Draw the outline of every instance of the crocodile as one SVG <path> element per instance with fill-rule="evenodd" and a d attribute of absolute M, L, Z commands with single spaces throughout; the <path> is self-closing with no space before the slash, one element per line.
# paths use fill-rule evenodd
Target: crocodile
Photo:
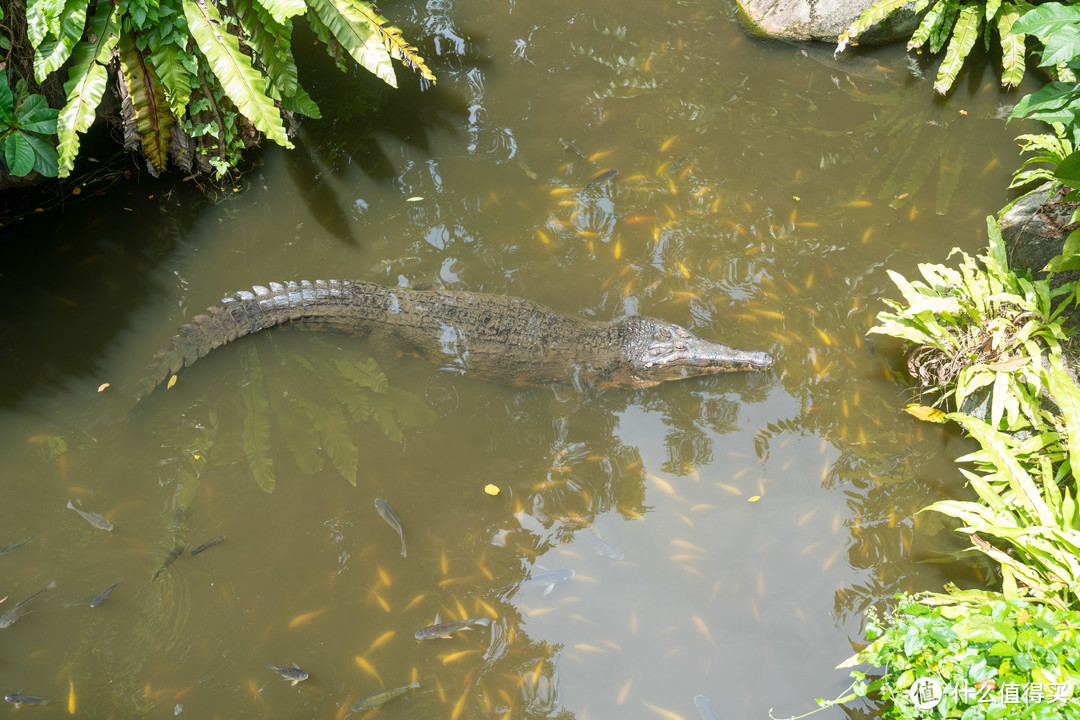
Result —
<path fill-rule="evenodd" d="M 393 288 L 358 280 L 320 280 L 270 284 L 235 293 L 180 327 L 169 347 L 157 353 L 135 389 L 138 397 L 146 395 L 167 378 L 223 344 L 270 327 L 295 322 L 314 328 L 390 337 L 414 349 L 433 362 L 466 375 L 515 386 L 540 386 L 565 381 L 591 386 L 645 388 L 670 380 L 732 371 L 763 370 L 773 366 L 774 357 L 763 351 L 744 351 L 704 339 L 673 323 L 636 314 L 607 322 L 594 322 L 564 315 L 535 302 L 517 297 L 465 291 Z"/>

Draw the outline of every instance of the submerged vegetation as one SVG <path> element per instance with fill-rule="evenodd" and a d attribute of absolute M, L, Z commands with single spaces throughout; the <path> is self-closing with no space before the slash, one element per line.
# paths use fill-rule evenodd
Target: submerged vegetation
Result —
<path fill-rule="evenodd" d="M 303 18 L 342 70 L 344 53 L 389 85 L 397 87 L 392 58 L 397 58 L 427 81 L 436 80 L 418 52 L 371 3 L 360 0 L 234 0 L 215 2 L 184 0 L 109 2 L 105 0 L 28 0 L 24 17 L 13 4 L 0 7 L 2 64 L 16 83 L 15 98 L 26 98 L 27 83 L 59 97 L 61 106 L 50 126 L 44 115 L 44 96 L 35 94 L 13 106 L 24 113 L 13 116 L 0 81 L 0 132 L 4 135 L 6 173 L 26 174 L 29 162 L 44 175 L 67 177 L 79 153 L 80 137 L 93 123 L 113 77 L 126 148 L 144 156 L 149 172 L 157 176 L 171 161 L 185 172 L 225 174 L 239 162 L 241 151 L 265 138 L 291 148 L 288 128 L 295 114 L 318 118 L 321 113 L 300 82 L 292 47 L 294 19 Z M 45 138 L 56 133 L 56 143 Z"/>

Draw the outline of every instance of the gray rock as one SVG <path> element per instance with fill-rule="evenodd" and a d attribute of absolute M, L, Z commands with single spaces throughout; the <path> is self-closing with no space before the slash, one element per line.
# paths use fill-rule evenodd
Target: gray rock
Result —
<path fill-rule="evenodd" d="M 1066 239 L 1070 232 L 1080 226 L 1070 223 L 1072 215 L 1077 206 L 1077 202 L 1063 202 L 1060 193 L 1051 198 L 1049 190 L 1051 184 L 1047 183 L 1020 198 L 1000 216 L 1000 227 L 1011 267 L 1029 269 L 1035 277 L 1044 277 L 1043 269 L 1050 260 L 1061 253 Z M 1069 271 L 1056 274 L 1052 284 L 1056 286 L 1080 278 L 1080 271 Z"/>
<path fill-rule="evenodd" d="M 873 5 L 873 0 L 737 0 L 740 19 L 748 33 L 760 37 L 794 40 L 815 40 L 835 43 L 838 37 L 868 8 Z M 861 44 L 883 44 L 907 39 L 918 25 L 918 17 L 914 12 L 912 3 L 866 31 L 857 41 Z"/>

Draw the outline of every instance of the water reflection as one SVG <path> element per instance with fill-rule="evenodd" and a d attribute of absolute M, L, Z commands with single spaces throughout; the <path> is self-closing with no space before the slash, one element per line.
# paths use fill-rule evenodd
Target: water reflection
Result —
<path fill-rule="evenodd" d="M 0 544 L 31 542 L 0 557 L 8 604 L 57 581 L 6 634 L 1 660 L 9 687 L 74 705 L 79 717 L 345 717 L 356 700 L 418 681 L 420 686 L 382 706 L 380 716 L 579 718 L 619 714 L 689 720 L 705 695 L 721 717 L 798 713 L 847 684 L 832 668 L 859 635 L 860 611 L 902 589 L 939 588 L 943 577 L 988 583 L 983 566 L 950 564 L 960 548 L 940 519 L 913 513 L 934 499 L 963 492 L 950 461 L 967 450 L 962 442 L 896 411 L 908 399 L 897 347 L 863 337 L 891 284 L 883 268 L 902 272 L 956 244 L 972 249 L 983 243 L 977 216 L 995 207 L 1007 173 L 998 166 L 960 168 L 974 158 L 1011 156 L 1011 134 L 986 120 L 1004 99 L 975 80 L 950 103 L 936 103 L 894 49 L 875 52 L 870 69 L 825 66 L 791 48 L 748 41 L 730 20 L 699 4 L 568 7 L 427 2 L 406 10 L 441 79 L 437 88 L 311 85 L 327 121 L 305 125 L 297 153 L 268 152 L 247 190 L 219 206 L 122 198 L 92 226 L 97 244 L 38 254 L 4 276 L 9 300 L 0 333 L 11 340 L 3 400 Z M 644 391 L 521 390 L 462 379 L 372 340 L 279 330 L 220 349 L 135 406 L 93 388 L 129 381 L 193 311 L 254 283 L 331 275 L 520 295 L 593 320 L 638 311 L 677 322 L 703 336 L 776 354 L 770 374 L 708 377 Z M 436 618 L 491 618 L 494 622 L 435 642 L 413 638 Z M 391 502 L 406 535 L 409 557 L 374 508 L 375 497 Z M 151 583 L 172 550 L 224 534 L 229 540 L 195 557 L 180 555 Z M 69 499 L 102 513 L 116 528 L 102 533 L 64 507 Z M 517 584 L 546 570 L 575 572 L 553 588 Z M 311 676 L 293 687 L 266 666 L 295 663 Z M 121 576 L 125 580 L 99 608 L 87 601 Z M 608 168 L 620 171 L 609 185 L 584 187 Z"/>

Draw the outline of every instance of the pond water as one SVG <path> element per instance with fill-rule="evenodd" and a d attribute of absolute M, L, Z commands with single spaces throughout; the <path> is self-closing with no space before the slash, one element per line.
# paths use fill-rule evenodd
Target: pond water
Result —
<path fill-rule="evenodd" d="M 934 70 L 894 47 L 866 51 L 841 67 L 817 49 L 749 39 L 727 3 L 431 2 L 385 8 L 425 54 L 440 81 L 426 90 L 399 68 L 400 91 L 379 89 L 362 71 L 336 75 L 325 57 L 311 59 L 303 76 L 326 119 L 304 125 L 294 153 L 268 148 L 236 193 L 198 202 L 185 187 L 133 181 L 94 201 L 6 231 L 0 451 L 0 547 L 31 541 L 0 557 L 0 612 L 52 583 L 2 635 L 0 690 L 49 698 L 49 711 L 87 718 L 342 718 L 359 698 L 417 681 L 419 686 L 375 711 L 382 717 L 694 719 L 696 694 L 706 695 L 721 718 L 788 717 L 842 692 L 849 680 L 835 668 L 861 639 L 862 611 L 902 591 L 994 583 L 983 566 L 959 563 L 963 544 L 940 519 L 916 510 L 965 489 L 952 461 L 970 447 L 950 429 L 923 425 L 900 411 L 913 397 L 897 344 L 865 335 L 894 289 L 885 269 L 913 277 L 918 262 L 944 262 L 951 247 L 978 253 L 985 243 L 985 217 L 1004 205 L 1020 128 L 1000 119 L 1019 95 L 999 91 L 991 61 L 978 62 L 946 102 L 930 94 Z M 136 405 L 123 391 L 181 323 L 229 292 L 275 281 L 332 277 L 518 295 L 591 320 L 641 312 L 679 323 L 705 337 L 777 356 L 773 370 L 675 382 L 646 390 L 505 387 L 467 378 L 367 339 L 280 329 L 221 348 Z M 490 618 L 490 624 L 432 641 L 413 637 L 436 619 Z M 385 498 L 400 517 L 408 553 L 373 504 Z M 295 686 L 266 666 L 295 664 L 311 675 Z M 66 507 L 69 501 L 115 525 L 103 532 Z M 193 558 L 189 550 L 220 534 L 227 539 Z M 120 579 L 111 596 L 93 609 L 89 600 Z M 611 183 L 586 185 L 607 169 L 620 172 Z M 43 232 L 66 240 L 33 244 Z"/>

